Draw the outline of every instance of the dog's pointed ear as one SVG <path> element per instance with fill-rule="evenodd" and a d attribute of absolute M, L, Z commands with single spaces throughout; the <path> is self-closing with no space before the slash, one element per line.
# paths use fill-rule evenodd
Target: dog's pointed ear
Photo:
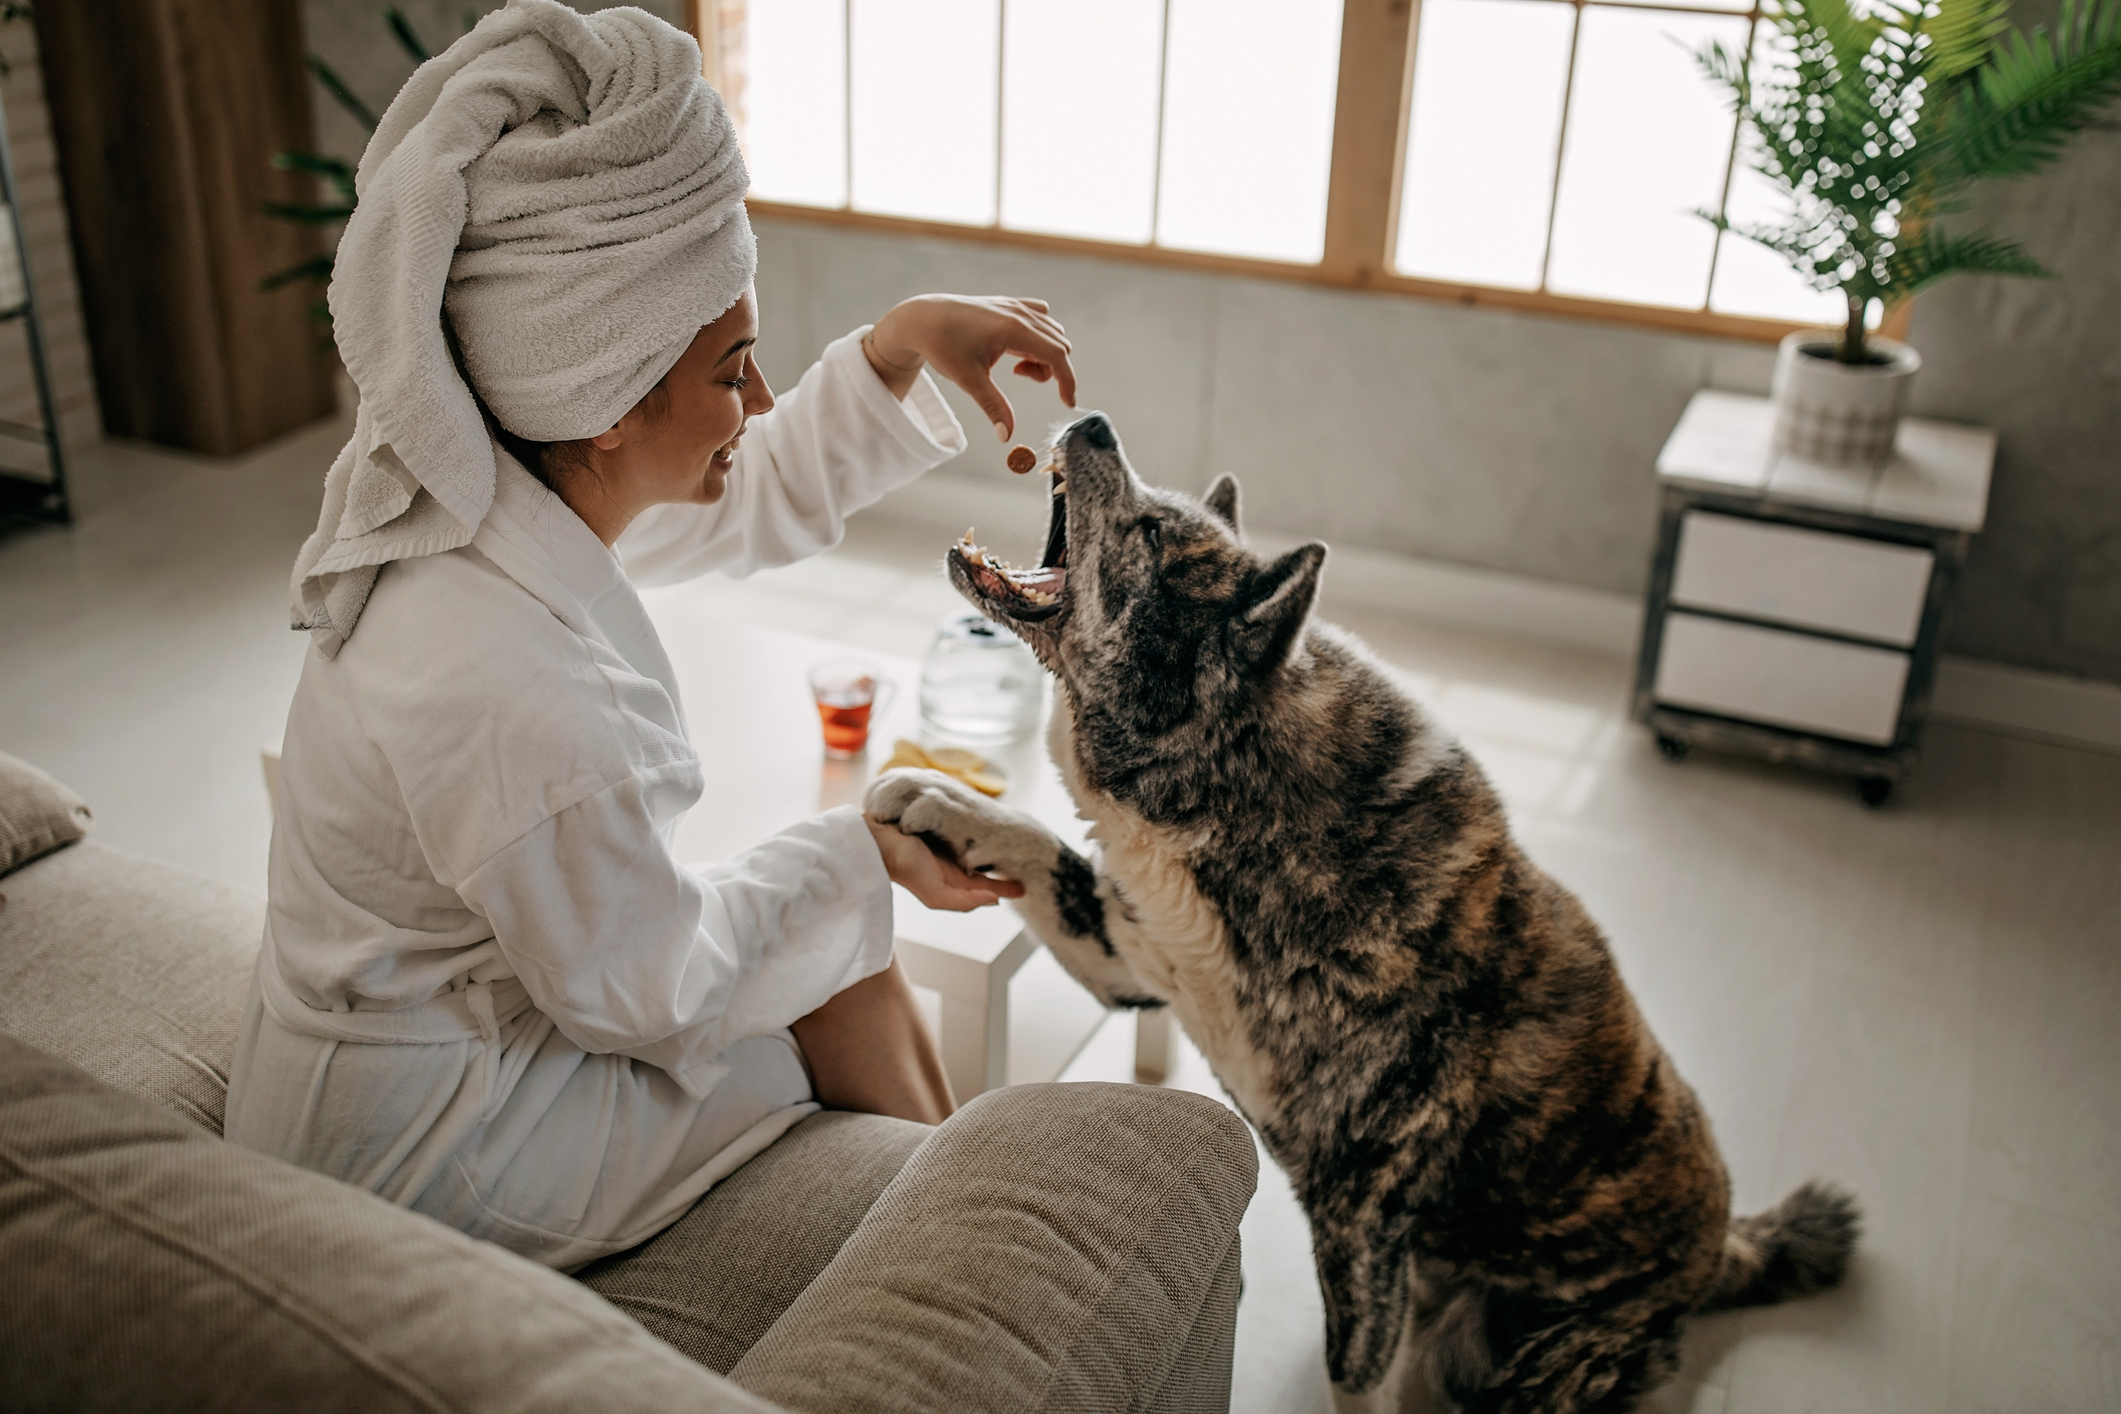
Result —
<path fill-rule="evenodd" d="M 1286 660 L 1314 604 L 1327 548 L 1322 542 L 1310 542 L 1261 567 L 1228 626 L 1231 654 L 1239 671 L 1247 677 L 1260 677 L 1276 669 Z"/>
<path fill-rule="evenodd" d="M 1206 507 L 1225 523 L 1234 534 L 1241 535 L 1240 518 L 1240 495 L 1238 481 L 1230 474 L 1226 472 L 1217 476 L 1202 498 Z"/>

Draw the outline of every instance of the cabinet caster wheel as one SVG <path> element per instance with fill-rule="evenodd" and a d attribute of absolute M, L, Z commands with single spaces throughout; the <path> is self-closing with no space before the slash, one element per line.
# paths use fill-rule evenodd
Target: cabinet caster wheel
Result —
<path fill-rule="evenodd" d="M 1865 806 L 1876 809 L 1885 805 L 1893 794 L 1894 784 L 1889 778 L 1872 776 L 1861 778 L 1857 785 L 1857 791 L 1860 799 Z"/>
<path fill-rule="evenodd" d="M 1689 753 L 1690 745 L 1685 739 L 1667 734 L 1659 734 L 1657 738 L 1657 747 L 1666 760 L 1675 763 L 1683 761 Z"/>

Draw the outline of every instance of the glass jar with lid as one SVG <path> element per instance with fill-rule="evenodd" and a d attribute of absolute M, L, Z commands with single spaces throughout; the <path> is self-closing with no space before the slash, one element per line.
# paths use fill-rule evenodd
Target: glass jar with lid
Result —
<path fill-rule="evenodd" d="M 920 680 L 920 711 L 924 726 L 938 737 L 976 743 L 1000 743 L 1026 739 L 1036 731 L 1044 703 L 1045 673 L 1037 658 L 1018 638 L 974 610 L 947 614 L 938 624 L 935 640 L 924 660 Z"/>

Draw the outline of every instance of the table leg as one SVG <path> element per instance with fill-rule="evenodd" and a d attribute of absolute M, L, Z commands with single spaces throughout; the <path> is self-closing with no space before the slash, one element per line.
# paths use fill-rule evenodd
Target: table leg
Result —
<path fill-rule="evenodd" d="M 1009 1025 L 1008 987 L 1011 978 L 1041 945 L 1027 932 L 1020 932 L 1002 952 L 986 963 L 949 950 L 901 937 L 896 949 L 911 982 L 940 994 L 941 1033 L 937 1039 L 944 1067 L 959 1103 L 1008 1083 Z"/>
<path fill-rule="evenodd" d="M 1136 1014 L 1135 1080 L 1143 1084 L 1163 1084 L 1168 1077 L 1171 1042 L 1171 1020 L 1168 1006 L 1140 1009 Z"/>

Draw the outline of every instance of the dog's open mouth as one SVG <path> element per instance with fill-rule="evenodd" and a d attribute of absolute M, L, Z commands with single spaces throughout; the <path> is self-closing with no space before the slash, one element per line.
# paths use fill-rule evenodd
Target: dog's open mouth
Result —
<path fill-rule="evenodd" d="M 990 615 L 1028 623 L 1052 617 L 1065 607 L 1067 575 L 1066 512 L 1066 477 L 1057 452 L 1049 468 L 1051 495 L 1049 530 L 1044 554 L 1037 568 L 1020 569 L 993 555 L 974 542 L 971 528 L 950 550 L 949 560 L 961 584 L 970 588 Z"/>

